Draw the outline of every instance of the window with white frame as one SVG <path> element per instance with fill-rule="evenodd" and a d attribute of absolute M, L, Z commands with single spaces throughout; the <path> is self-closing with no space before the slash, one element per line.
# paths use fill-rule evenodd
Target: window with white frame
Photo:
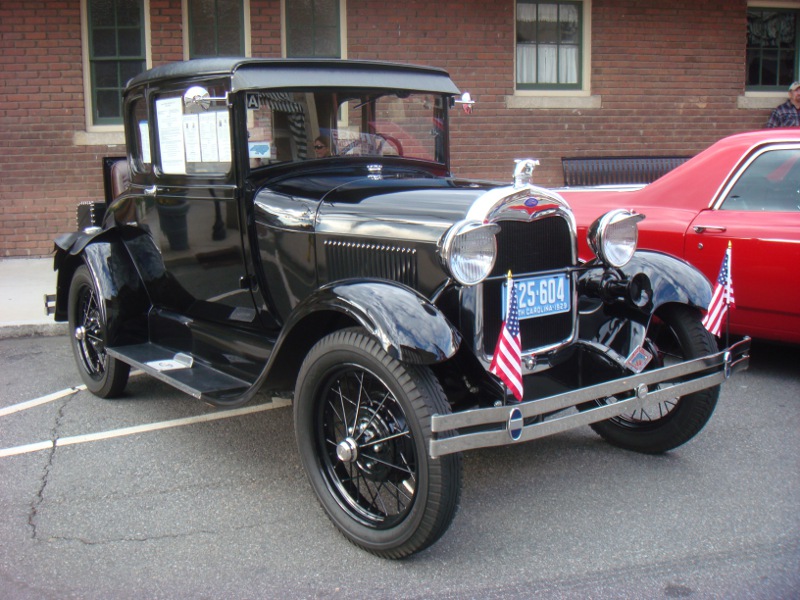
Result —
<path fill-rule="evenodd" d="M 86 0 L 87 48 L 91 112 L 90 125 L 120 125 L 122 121 L 122 92 L 128 80 L 146 69 L 145 23 L 144 0 Z"/>
<path fill-rule="evenodd" d="M 285 9 L 286 57 L 312 57 L 341 58 L 340 4 L 341 0 L 284 0 Z"/>
<path fill-rule="evenodd" d="M 583 25 L 583 3 L 578 1 L 562 2 L 530 0 L 517 0 L 516 7 L 516 88 L 522 90 L 558 90 L 581 89 L 582 83 Z"/>
<path fill-rule="evenodd" d="M 794 9 L 749 6 L 747 13 L 746 91 L 785 91 L 793 81 L 800 79 L 798 75 L 800 27 L 798 21 L 800 10 Z"/>

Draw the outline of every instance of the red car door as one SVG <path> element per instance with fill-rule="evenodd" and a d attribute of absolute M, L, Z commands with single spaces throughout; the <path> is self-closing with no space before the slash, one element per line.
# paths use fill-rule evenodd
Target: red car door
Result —
<path fill-rule="evenodd" d="M 685 255 L 687 260 L 702 270 L 712 282 L 716 280 L 727 244 L 732 244 L 731 269 L 735 306 L 730 312 L 732 332 L 800 343 L 800 195 L 800 148 L 784 146 L 761 152 L 750 159 L 731 184 L 726 187 L 713 210 L 704 210 L 693 220 L 686 233 Z"/>

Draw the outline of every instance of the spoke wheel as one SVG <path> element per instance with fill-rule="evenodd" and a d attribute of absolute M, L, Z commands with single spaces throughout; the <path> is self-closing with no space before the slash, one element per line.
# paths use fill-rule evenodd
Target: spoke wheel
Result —
<path fill-rule="evenodd" d="M 428 458 L 429 418 L 435 412 L 448 412 L 449 408 L 438 382 L 428 368 L 406 366 L 389 357 L 376 342 L 360 329 L 348 329 L 327 336 L 312 349 L 303 364 L 295 394 L 295 421 L 301 458 L 312 486 L 323 507 L 336 526 L 354 543 L 380 556 L 400 558 L 421 550 L 436 541 L 448 527 L 455 513 L 460 491 L 461 461 L 457 455 L 435 460 Z"/>
<path fill-rule="evenodd" d="M 79 372 L 89 391 L 101 397 L 110 398 L 120 395 L 127 383 L 130 366 L 108 356 L 106 349 L 106 328 L 105 310 L 88 268 L 83 264 L 75 272 L 70 286 L 68 312 L 72 348 Z"/>
<path fill-rule="evenodd" d="M 695 393 L 673 398 L 660 403 L 656 408 L 647 410 L 639 409 L 602 422 L 592 424 L 592 428 L 610 443 L 628 449 L 648 453 L 662 453 L 681 445 L 696 435 L 706 424 L 714 410 L 719 394 L 719 385 Z M 716 340 L 703 326 L 698 312 L 686 306 L 673 306 L 665 309 L 653 318 L 648 328 L 645 347 L 653 356 L 649 369 L 667 366 L 717 352 Z"/>

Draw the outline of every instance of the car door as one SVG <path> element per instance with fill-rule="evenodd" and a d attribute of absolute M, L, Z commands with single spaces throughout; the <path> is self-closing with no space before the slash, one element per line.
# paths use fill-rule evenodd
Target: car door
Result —
<path fill-rule="evenodd" d="M 158 250 L 162 265 L 139 265 L 142 270 L 163 271 L 163 275 L 145 278 L 153 305 L 157 308 L 179 313 L 195 320 L 257 328 L 259 324 L 248 280 L 242 246 L 237 187 L 234 180 L 231 138 L 231 118 L 224 84 L 210 82 L 156 93 L 152 98 L 150 127 L 154 128 L 153 143 L 154 185 L 144 190 L 145 206 L 140 219 Z M 133 255 L 146 256 L 141 251 Z"/>
<path fill-rule="evenodd" d="M 731 275 L 734 289 L 735 307 L 730 314 L 731 324 L 737 332 L 780 339 L 800 335 L 800 303 L 798 299 L 797 266 L 800 262 L 800 145 L 781 145 L 761 149 L 749 158 L 722 191 L 712 208 L 699 213 L 687 230 L 685 252 L 687 260 L 698 267 L 713 281 L 717 278 L 726 247 L 731 244 Z"/>

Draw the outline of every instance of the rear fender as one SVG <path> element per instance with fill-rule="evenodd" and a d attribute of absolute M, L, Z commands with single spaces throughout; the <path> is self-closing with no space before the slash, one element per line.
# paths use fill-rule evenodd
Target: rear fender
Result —
<path fill-rule="evenodd" d="M 100 297 L 101 310 L 105 310 L 105 318 L 107 325 L 107 345 L 117 345 L 140 342 L 147 339 L 146 317 L 150 303 L 141 280 L 128 251 L 115 229 L 94 233 L 71 234 L 57 239 L 54 266 L 58 270 L 55 321 L 68 321 L 69 289 L 75 270 L 83 264 L 87 265 Z"/>

